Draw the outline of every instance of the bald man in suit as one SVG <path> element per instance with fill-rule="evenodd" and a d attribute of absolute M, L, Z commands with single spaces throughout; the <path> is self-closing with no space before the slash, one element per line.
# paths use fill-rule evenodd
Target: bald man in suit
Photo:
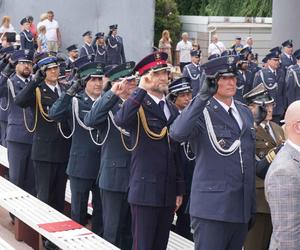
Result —
<path fill-rule="evenodd" d="M 273 227 L 273 232 L 269 249 L 272 250 L 278 249 L 279 250 L 296 250 L 300 249 L 300 218 L 299 214 L 300 204 L 300 194 L 299 190 L 300 182 L 300 113 L 300 101 L 294 101 L 288 108 L 285 117 L 287 142 L 277 155 L 275 159 L 270 166 L 265 179 L 265 195 L 270 207 Z"/>

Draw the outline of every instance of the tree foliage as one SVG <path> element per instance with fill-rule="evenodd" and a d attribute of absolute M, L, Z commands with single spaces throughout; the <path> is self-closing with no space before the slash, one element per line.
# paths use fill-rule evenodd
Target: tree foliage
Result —
<path fill-rule="evenodd" d="M 214 16 L 251 16 L 267 17 L 272 15 L 272 0 L 176 0 L 177 4 L 178 4 L 178 8 L 180 15 L 191 15 Z"/>
<path fill-rule="evenodd" d="M 154 45 L 158 46 L 158 43 L 161 37 L 162 31 L 166 29 L 167 30 L 169 30 L 171 38 L 173 42 L 173 46 L 177 43 L 179 36 L 180 38 L 181 26 L 177 5 L 175 0 L 156 0 L 155 13 L 155 30 Z"/>

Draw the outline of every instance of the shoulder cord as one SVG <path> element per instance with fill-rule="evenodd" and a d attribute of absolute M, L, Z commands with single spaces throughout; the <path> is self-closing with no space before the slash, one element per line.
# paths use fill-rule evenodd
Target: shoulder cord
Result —
<path fill-rule="evenodd" d="M 10 103 L 10 99 L 9 90 L 7 93 L 7 103 L 6 107 L 2 107 L 0 104 L 0 109 L 3 111 L 7 111 L 9 107 Z M 10 79 L 7 79 L 7 85 L 8 89 L 10 89 L 11 91 L 12 83 Z"/>
<path fill-rule="evenodd" d="M 30 129 L 27 122 L 26 114 L 26 110 L 25 108 L 21 109 L 23 110 L 23 118 L 25 127 L 28 132 L 33 133 L 35 131 L 37 123 L 37 110 L 38 112 L 37 107 L 38 107 L 37 103 L 37 99 L 36 98 L 35 113 L 34 124 L 32 129 Z M 14 99 L 16 95 L 15 93 L 13 84 L 10 79 L 7 80 L 8 90 L 10 90 L 12 96 Z M 9 95 L 8 93 L 8 97 L 9 99 Z"/>
<path fill-rule="evenodd" d="M 48 114 L 44 111 L 41 101 L 41 92 L 39 88 L 37 87 L 35 90 L 37 102 L 40 113 L 43 119 L 48 122 L 54 122 L 54 120 L 49 119 L 49 118 Z"/>
<path fill-rule="evenodd" d="M 99 55 L 103 56 L 104 55 L 106 51 L 104 49 L 103 53 L 100 52 L 98 48 L 100 46 L 96 45 L 96 50 Z"/>
<path fill-rule="evenodd" d="M 140 116 L 138 112 L 137 114 L 137 127 L 136 140 L 133 147 L 131 148 L 129 148 L 126 144 L 126 142 L 125 142 L 123 133 L 120 133 L 121 137 L 121 140 L 123 145 L 126 150 L 130 152 L 134 151 L 137 146 L 139 141 L 140 127 Z"/>
<path fill-rule="evenodd" d="M 28 42 L 32 42 L 33 41 L 33 37 L 32 39 L 29 39 L 27 35 L 23 30 L 22 34 L 23 33 L 25 37 Z"/>
<path fill-rule="evenodd" d="M 197 77 L 194 77 L 192 76 L 190 71 L 188 67 L 186 67 L 189 75 L 192 80 L 198 80 L 201 74 L 199 73 Z"/>
<path fill-rule="evenodd" d="M 139 115 L 144 129 L 149 138 L 153 139 L 154 140 L 158 140 L 162 139 L 166 136 L 168 136 L 168 128 L 166 127 L 163 128 L 159 134 L 155 133 L 152 131 L 150 129 L 147 123 L 147 122 L 143 107 L 141 106 L 139 109 Z"/>
<path fill-rule="evenodd" d="M 80 120 L 79 115 L 79 108 L 78 99 L 74 97 L 72 99 L 72 118 L 73 128 L 71 134 L 67 136 L 65 135 L 64 134 L 61 128 L 61 124 L 59 122 L 58 125 L 59 129 L 61 133 L 64 138 L 68 139 L 74 134 L 75 130 L 75 117 L 77 121 L 79 125 L 79 126 L 86 130 L 88 130 L 91 138 L 92 142 L 98 146 L 102 146 L 105 142 L 108 136 L 110 128 L 110 123 L 109 119 L 107 119 L 108 125 L 107 131 L 105 136 L 102 142 L 98 143 L 100 142 L 95 141 L 95 140 L 92 133 L 93 128 L 87 126 Z"/>
<path fill-rule="evenodd" d="M 300 86 L 300 85 L 297 75 L 297 74 L 291 67 L 290 71 L 292 72 L 295 79 L 295 81 L 299 88 Z"/>
<path fill-rule="evenodd" d="M 107 40 L 110 47 L 114 49 L 115 48 L 119 45 L 118 44 L 112 45 L 111 45 L 109 37 Z"/>
<path fill-rule="evenodd" d="M 184 142 L 181 144 L 183 147 L 186 158 L 190 161 L 192 161 L 196 159 L 196 157 L 194 153 L 192 152 L 194 155 L 194 157 L 190 157 L 188 153 L 189 153 L 189 150 L 190 146 L 189 142 Z"/>
<path fill-rule="evenodd" d="M 210 116 L 208 111 L 207 108 L 204 108 L 203 112 L 207 130 L 208 136 L 212 146 L 216 153 L 222 156 L 229 156 L 236 152 L 237 149 L 239 149 L 240 163 L 242 175 L 244 172 L 244 168 L 242 154 L 241 142 L 240 139 L 234 141 L 232 145 L 227 149 L 223 149 L 218 142 L 214 131 Z"/>
<path fill-rule="evenodd" d="M 278 87 L 278 83 L 277 82 L 271 87 L 268 86 L 265 82 L 263 72 L 264 71 L 260 70 L 260 74 L 263 84 L 268 90 L 272 90 Z"/>

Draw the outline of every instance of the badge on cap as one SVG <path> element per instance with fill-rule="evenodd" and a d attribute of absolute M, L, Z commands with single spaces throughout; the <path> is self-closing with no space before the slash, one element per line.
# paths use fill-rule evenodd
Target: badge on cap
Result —
<path fill-rule="evenodd" d="M 130 63 L 126 63 L 125 69 L 126 68 L 127 69 L 131 68 L 131 64 Z"/>
<path fill-rule="evenodd" d="M 228 56 L 227 62 L 228 64 L 232 64 L 233 63 L 235 59 L 234 56 Z"/>
<path fill-rule="evenodd" d="M 156 53 L 155 56 L 155 60 L 160 60 L 161 58 L 160 53 Z"/>

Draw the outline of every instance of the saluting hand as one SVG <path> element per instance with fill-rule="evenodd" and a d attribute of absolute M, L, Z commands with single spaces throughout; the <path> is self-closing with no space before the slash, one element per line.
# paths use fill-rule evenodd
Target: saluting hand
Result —
<path fill-rule="evenodd" d="M 175 212 L 179 209 L 182 204 L 183 198 L 183 196 L 176 196 L 176 205 Z"/>
<path fill-rule="evenodd" d="M 151 80 L 151 73 L 150 73 L 148 74 L 147 74 L 141 77 L 139 84 L 139 88 L 141 88 L 147 91 L 152 89 L 153 84 Z"/>
<path fill-rule="evenodd" d="M 121 81 L 116 82 L 112 85 L 111 90 L 114 94 L 120 97 L 121 95 L 125 93 L 126 89 L 125 83 L 126 85 L 126 79 L 124 79 Z"/>

